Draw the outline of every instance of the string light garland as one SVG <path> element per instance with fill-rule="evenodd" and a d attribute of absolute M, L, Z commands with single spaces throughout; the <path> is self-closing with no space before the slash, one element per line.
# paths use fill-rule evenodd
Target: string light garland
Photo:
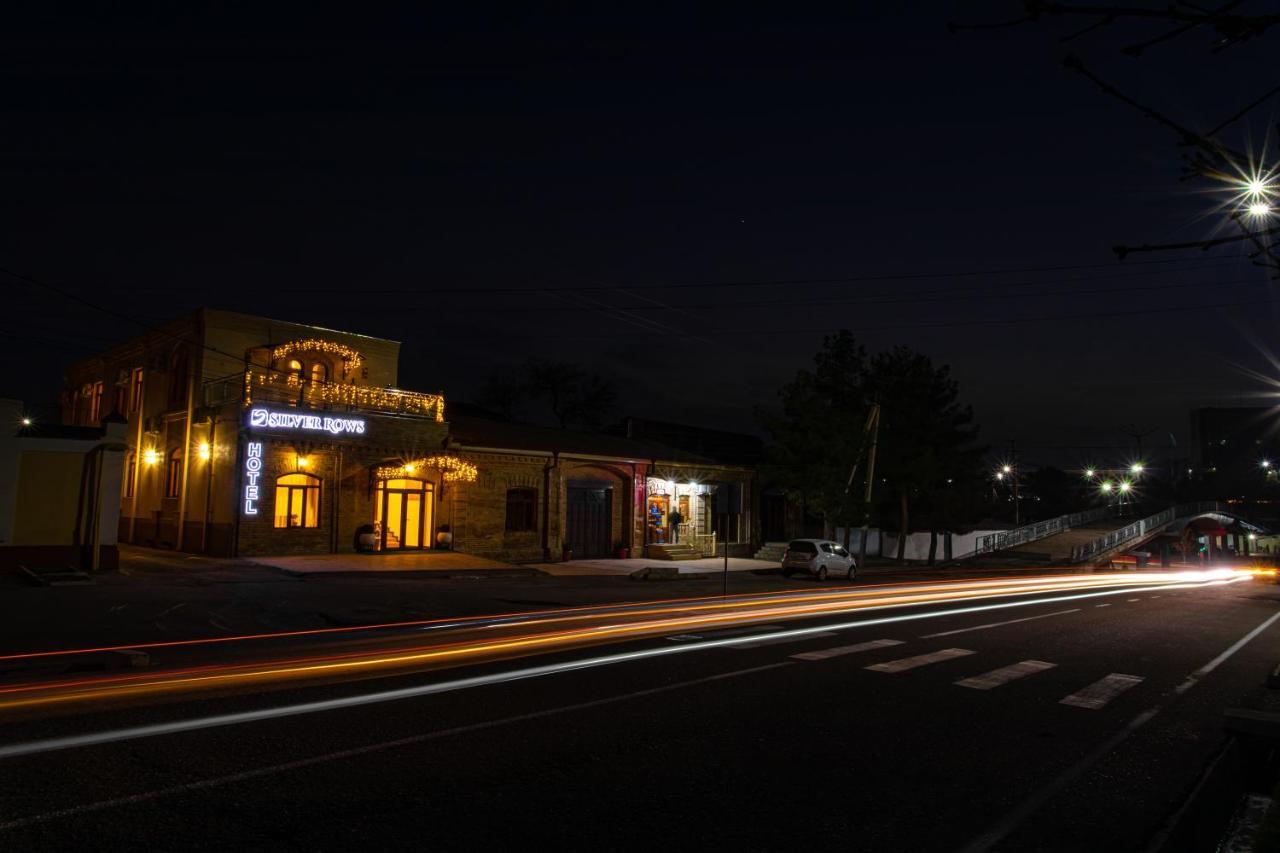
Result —
<path fill-rule="evenodd" d="M 455 456 L 442 454 L 435 456 L 409 461 L 400 466 L 384 466 L 376 469 L 375 476 L 380 480 L 399 479 L 411 476 L 425 468 L 431 468 L 441 470 L 445 482 L 474 482 L 478 476 L 478 467 Z"/>
<path fill-rule="evenodd" d="M 312 406 L 332 405 L 431 416 L 438 422 L 444 422 L 444 399 L 442 395 L 340 383 L 307 381 L 292 373 L 247 371 L 245 381 L 245 405 L 253 403 L 253 388 L 286 389 L 295 397 L 300 395 L 302 401 Z"/>
<path fill-rule="evenodd" d="M 317 339 L 305 339 L 283 343 L 272 349 L 272 360 L 276 361 L 296 352 L 319 352 L 342 357 L 344 361 L 344 373 L 350 373 L 359 368 L 363 361 L 363 357 L 358 351 L 339 343 Z"/>

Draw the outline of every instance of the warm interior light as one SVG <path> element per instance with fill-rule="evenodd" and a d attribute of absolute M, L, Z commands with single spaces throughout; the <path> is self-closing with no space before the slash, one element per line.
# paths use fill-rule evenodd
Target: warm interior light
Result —
<path fill-rule="evenodd" d="M 201 442 L 198 446 L 198 454 L 200 459 L 207 462 L 211 457 L 211 448 L 208 442 Z"/>
<path fill-rule="evenodd" d="M 159 459 L 159 452 L 153 448 L 144 451 L 143 458 L 144 463 L 148 465 L 154 465 L 158 463 Z"/>
<path fill-rule="evenodd" d="M 308 467 L 309 463 L 309 459 L 305 456 L 299 455 L 297 458 L 297 468 L 304 468 Z"/>

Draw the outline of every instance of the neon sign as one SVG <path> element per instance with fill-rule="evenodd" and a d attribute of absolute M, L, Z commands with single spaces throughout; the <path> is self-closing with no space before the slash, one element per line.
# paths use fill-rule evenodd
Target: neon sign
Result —
<path fill-rule="evenodd" d="M 361 418 L 336 417 L 295 412 L 283 412 L 273 411 L 263 408 L 254 408 L 250 410 L 249 427 L 258 427 L 319 432 L 325 432 L 333 435 L 348 434 L 363 435 L 366 430 L 366 421 Z"/>
<path fill-rule="evenodd" d="M 257 503 L 259 499 L 259 480 L 261 476 L 263 462 L 262 458 L 263 442 L 248 442 L 245 464 L 244 514 L 248 516 L 254 516 L 258 514 Z"/>

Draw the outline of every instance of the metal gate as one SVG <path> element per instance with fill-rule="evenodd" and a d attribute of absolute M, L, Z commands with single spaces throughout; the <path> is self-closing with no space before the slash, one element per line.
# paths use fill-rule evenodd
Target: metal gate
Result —
<path fill-rule="evenodd" d="M 575 559 L 585 559 L 610 556 L 611 488 L 574 486 L 569 485 L 567 496 L 565 544 L 571 549 Z"/>

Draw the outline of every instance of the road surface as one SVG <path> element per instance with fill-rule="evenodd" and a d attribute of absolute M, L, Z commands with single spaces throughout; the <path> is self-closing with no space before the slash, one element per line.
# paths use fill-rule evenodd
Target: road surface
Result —
<path fill-rule="evenodd" d="M 1280 655 L 1280 590 L 1240 578 L 1129 573 L 996 581 L 812 587 L 790 594 L 590 609 L 438 626 L 399 626 L 358 634 L 314 634 L 152 650 L 154 666 L 142 671 L 47 675 L 8 682 L 0 693 L 0 847 L 13 850 L 96 849 L 511 849 L 611 847 L 890 850 L 1135 850 L 1159 833 L 1221 746 L 1221 710 L 1259 682 Z"/>

